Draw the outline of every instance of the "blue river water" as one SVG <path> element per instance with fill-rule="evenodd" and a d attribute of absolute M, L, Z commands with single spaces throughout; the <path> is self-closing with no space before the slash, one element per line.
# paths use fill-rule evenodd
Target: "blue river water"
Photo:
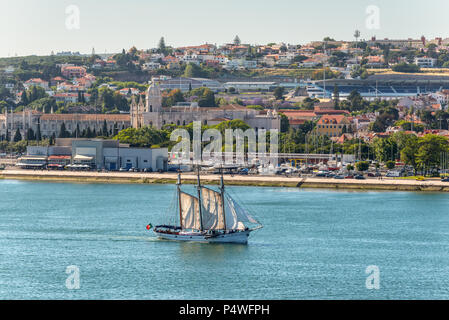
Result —
<path fill-rule="evenodd" d="M 130 185 L 47 183 L 2 180 L 0 186 L 0 299 L 449 299 L 449 195 L 440 193 L 378 192 L 358 192 L 275 188 L 229 187 L 229 192 L 266 226 L 252 236 L 248 245 L 215 245 L 159 241 L 145 228 L 148 223 L 161 223 L 167 219 L 167 208 L 174 197 L 175 185 Z M 77 291 L 66 288 L 67 266 L 79 267 L 80 286 Z M 367 289 L 367 266 L 378 266 L 380 289 Z"/>

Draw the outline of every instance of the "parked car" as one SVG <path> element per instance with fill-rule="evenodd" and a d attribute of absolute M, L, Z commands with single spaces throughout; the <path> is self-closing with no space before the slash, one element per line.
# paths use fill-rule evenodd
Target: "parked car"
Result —
<path fill-rule="evenodd" d="M 399 177 L 401 176 L 401 172 L 397 171 L 388 171 L 386 175 L 386 177 Z"/>
<path fill-rule="evenodd" d="M 125 168 L 121 168 L 120 167 L 119 172 L 126 172 L 129 170 Z"/>
<path fill-rule="evenodd" d="M 358 175 L 354 177 L 356 178 L 354 179 L 361 180 L 365 180 L 366 178 L 362 175 Z"/>
<path fill-rule="evenodd" d="M 243 169 L 241 169 L 238 173 L 238 174 L 243 175 L 248 175 L 249 173 L 249 169 L 245 168 Z"/>
<path fill-rule="evenodd" d="M 144 171 L 142 172 L 149 173 L 153 172 L 152 168 L 146 168 L 142 170 Z"/>
<path fill-rule="evenodd" d="M 347 179 L 354 179 L 354 176 L 352 175 L 348 175 L 343 178 Z"/>
<path fill-rule="evenodd" d="M 446 178 L 442 178 L 442 182 L 449 182 L 449 177 L 444 177 Z"/>
<path fill-rule="evenodd" d="M 314 175 L 317 177 L 327 177 L 328 173 L 328 172 L 321 171 L 317 173 Z"/>
<path fill-rule="evenodd" d="M 342 175 L 336 175 L 335 174 L 334 179 L 343 180 L 346 178 Z"/>
<path fill-rule="evenodd" d="M 382 173 L 378 172 L 373 173 L 371 172 L 367 174 L 369 178 L 370 177 L 379 177 L 382 175 L 380 174 Z"/>

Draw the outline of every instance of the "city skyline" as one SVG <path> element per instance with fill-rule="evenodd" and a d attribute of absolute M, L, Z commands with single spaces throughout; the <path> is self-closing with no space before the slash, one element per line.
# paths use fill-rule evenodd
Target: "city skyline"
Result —
<path fill-rule="evenodd" d="M 336 3 L 329 1 L 325 3 L 311 3 L 303 1 L 291 3 L 285 0 L 280 0 L 275 4 L 262 4 L 252 0 L 242 3 L 232 0 L 225 3 L 214 3 L 198 0 L 193 4 L 175 0 L 168 3 L 145 2 L 138 0 L 132 0 L 125 3 L 117 0 L 91 2 L 80 0 L 72 2 L 47 0 L 36 2 L 22 0 L 16 1 L 6 0 L 1 6 L 0 21 L 3 43 L 0 49 L 0 57 L 36 55 L 48 55 L 52 52 L 71 51 L 89 54 L 94 47 L 97 53 L 114 53 L 133 46 L 142 49 L 156 47 L 160 37 L 165 37 L 166 43 L 175 47 L 208 43 L 219 44 L 231 42 L 237 34 L 243 43 L 264 44 L 271 42 L 281 42 L 293 44 L 302 44 L 328 36 L 337 40 L 352 40 L 355 29 L 361 30 L 361 39 L 369 39 L 376 35 L 378 39 L 417 38 L 423 35 L 430 39 L 447 36 L 441 31 L 447 29 L 449 24 L 444 15 L 445 9 L 449 9 L 449 2 L 442 0 L 431 0 L 431 5 L 414 0 L 410 1 L 400 0 L 390 3 L 384 0 L 369 0 L 363 1 L 349 0 L 344 3 Z M 71 19 L 77 12 L 72 9 L 79 9 L 79 21 Z M 401 20 L 401 28 L 396 27 Z"/>

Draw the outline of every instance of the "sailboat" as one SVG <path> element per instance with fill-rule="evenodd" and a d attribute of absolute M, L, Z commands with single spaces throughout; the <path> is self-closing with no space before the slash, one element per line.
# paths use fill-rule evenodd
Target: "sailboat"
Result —
<path fill-rule="evenodd" d="M 195 196 L 181 190 L 181 173 L 178 173 L 176 211 L 175 215 L 179 216 L 179 226 L 161 225 L 154 227 L 153 232 L 161 239 L 168 240 L 181 241 L 215 243 L 226 243 L 247 244 L 251 232 L 264 227 L 244 209 L 226 192 L 222 171 L 220 191 L 215 190 L 201 185 L 200 173 L 198 168 L 197 190 L 198 194 Z"/>

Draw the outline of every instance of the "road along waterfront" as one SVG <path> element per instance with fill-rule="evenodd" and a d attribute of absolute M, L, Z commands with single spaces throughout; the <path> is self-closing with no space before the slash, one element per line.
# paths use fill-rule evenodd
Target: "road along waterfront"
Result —
<path fill-rule="evenodd" d="M 431 180 L 423 181 L 395 179 L 370 179 L 362 180 L 348 179 L 342 180 L 321 178 L 303 177 L 269 176 L 251 175 L 247 176 L 241 175 L 225 175 L 225 183 L 229 185 L 243 186 L 308 188 L 344 189 L 361 190 L 383 190 L 445 192 L 449 192 L 449 183 L 438 180 Z M 126 183 L 149 184 L 172 184 L 176 183 L 177 177 L 177 173 L 144 173 L 122 172 L 83 172 L 61 171 L 38 171 L 16 170 L 7 169 L 0 172 L 0 178 L 17 180 L 52 181 L 61 182 L 98 183 Z M 219 184 L 219 175 L 204 174 L 201 179 L 208 184 Z M 183 179 L 184 183 L 196 183 L 196 175 L 189 173 L 183 173 Z"/>

